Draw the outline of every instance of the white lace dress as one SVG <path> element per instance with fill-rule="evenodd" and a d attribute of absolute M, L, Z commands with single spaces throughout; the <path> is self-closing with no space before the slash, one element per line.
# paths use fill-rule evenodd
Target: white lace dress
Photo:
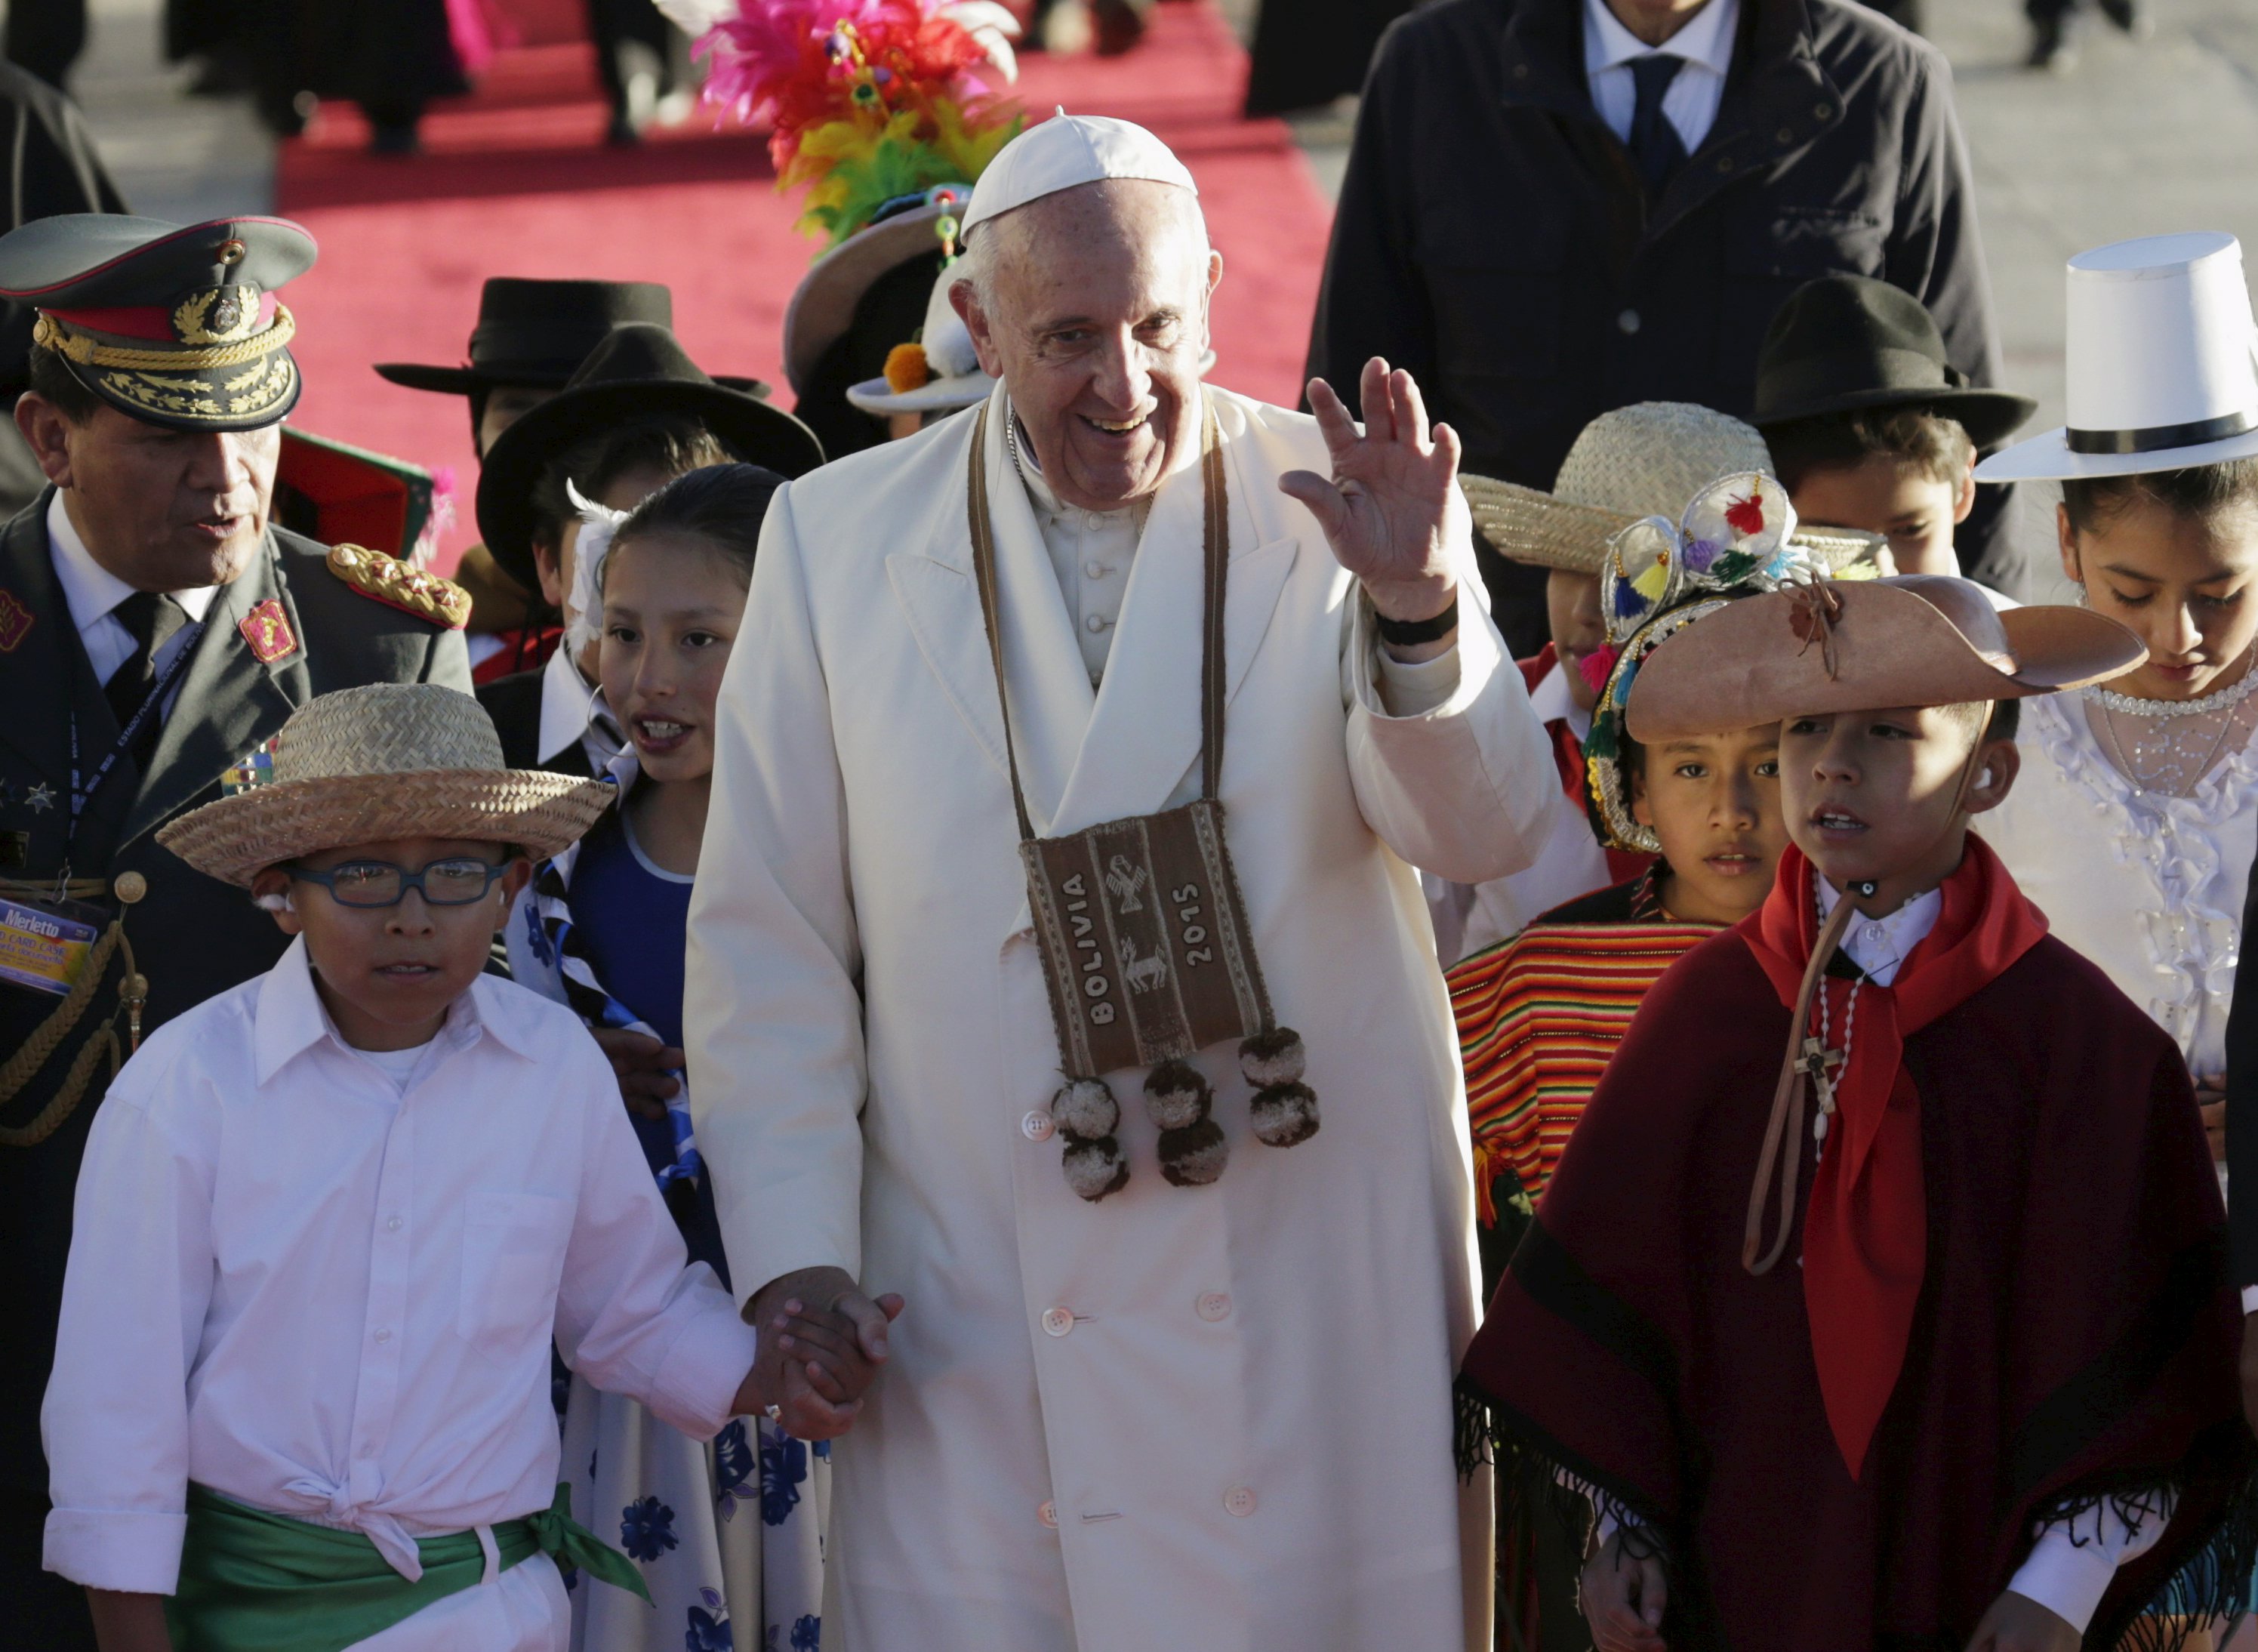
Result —
<path fill-rule="evenodd" d="M 2081 697 L 2068 693 L 2026 701 L 2019 738 L 2022 771 L 2002 808 L 1978 818 L 1977 829 L 2000 855 L 2025 893 L 2045 912 L 2055 935 L 2097 963 L 2113 982 L 2176 1039 L 2198 1078 L 2218 1076 L 2225 1068 L 2224 1037 L 2239 956 L 2240 921 L 2258 836 L 2258 755 L 2248 743 L 2222 757 L 2186 798 L 2138 792 L 2112 765 L 2091 731 Z"/>

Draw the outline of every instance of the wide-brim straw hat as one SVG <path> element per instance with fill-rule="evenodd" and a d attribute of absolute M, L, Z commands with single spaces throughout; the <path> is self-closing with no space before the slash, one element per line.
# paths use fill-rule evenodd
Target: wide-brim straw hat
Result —
<path fill-rule="evenodd" d="M 1675 518 L 1688 500 L 1721 477 L 1737 473 L 1772 471 L 1771 453 L 1759 431 L 1743 421 L 1696 403 L 1642 402 L 1602 415 L 1587 425 L 1566 457 L 1551 493 L 1476 474 L 1461 474 L 1460 482 L 1479 530 L 1500 554 L 1514 561 L 1596 576 L 1606 562 L 1610 540 L 1630 525 L 1651 515 Z M 1793 540 L 1832 572 L 1875 560 L 1878 536 L 1799 526 Z"/>
<path fill-rule="evenodd" d="M 1733 602 L 1664 642 L 1645 659 L 1630 691 L 1626 720 L 1630 737 L 1644 744 L 1724 732 L 1800 716 L 1897 707 L 1925 707 L 2019 698 L 2108 680 L 2140 666 L 2148 656 L 2139 637 L 2122 625 L 2083 608 L 2036 604 L 1999 612 L 1970 580 L 1921 574 L 1855 582 L 1826 581 Z"/>
<path fill-rule="evenodd" d="M 437 684 L 376 684 L 323 694 L 295 712 L 271 744 L 272 780 L 199 808 L 160 830 L 159 842 L 199 871 L 227 882 L 247 887 L 260 871 L 326 850 L 408 837 L 455 838 L 512 844 L 536 860 L 551 857 L 579 839 L 614 801 L 617 789 L 608 782 L 507 767 L 493 720 L 472 696 Z"/>

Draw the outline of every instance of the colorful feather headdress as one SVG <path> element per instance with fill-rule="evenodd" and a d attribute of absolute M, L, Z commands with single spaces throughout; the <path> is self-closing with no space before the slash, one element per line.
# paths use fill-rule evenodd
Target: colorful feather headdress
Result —
<path fill-rule="evenodd" d="M 1024 124 L 1021 110 L 996 89 L 1017 76 L 1010 39 L 1019 31 L 1015 18 L 993 0 L 738 0 L 732 15 L 721 15 L 713 0 L 665 0 L 661 7 L 686 28 L 702 29 L 695 49 L 708 59 L 706 99 L 754 127 L 766 126 L 780 188 L 810 187 L 798 227 L 836 245 L 874 219 L 884 207 L 943 183 L 970 183 Z"/>

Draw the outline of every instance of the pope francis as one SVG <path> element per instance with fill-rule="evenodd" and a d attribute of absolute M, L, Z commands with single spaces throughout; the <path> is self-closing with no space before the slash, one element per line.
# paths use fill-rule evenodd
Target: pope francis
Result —
<path fill-rule="evenodd" d="M 740 1295 L 763 1333 L 787 1299 L 836 1312 L 877 1369 L 835 1452 L 825 1652 L 1448 1652 L 1489 1644 L 1487 1488 L 1462 1488 L 1452 1467 L 1452 1375 L 1476 1319 L 1468 1143 L 1456 1044 L 1415 867 L 1477 883 L 1527 864 L 1556 780 L 1542 731 L 1479 598 L 1452 431 L 1429 424 L 1409 375 L 1367 366 L 1360 431 L 1322 381 L 1307 417 L 1201 385 L 1210 296 L 1219 278 L 1189 172 L 1155 138 L 1123 122 L 1060 116 L 1015 139 L 978 182 L 952 298 L 998 388 L 982 407 L 797 480 L 777 494 L 718 708 L 711 824 L 692 908 L 687 1020 L 692 1104 Z M 1189 1050 L 1189 1064 L 1079 1072 L 1066 1026 L 1110 1021 L 1074 990 L 1143 995 L 1169 978 L 1130 932 L 1152 895 L 1167 901 L 1179 966 L 1233 915 L 1247 957 L 1232 975 L 1253 1036 Z M 1212 787 L 1239 890 L 1210 910 L 1121 856 L 1100 862 L 1124 966 L 1058 964 L 1083 917 L 1061 916 L 1023 839 L 1055 846 L 1114 822 L 1162 827 Z"/>

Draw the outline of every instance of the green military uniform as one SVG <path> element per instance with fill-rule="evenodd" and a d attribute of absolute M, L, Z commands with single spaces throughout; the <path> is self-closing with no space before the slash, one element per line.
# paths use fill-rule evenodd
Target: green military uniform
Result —
<path fill-rule="evenodd" d="M 0 980 L 0 1591 L 12 1644 L 91 1648 L 78 1591 L 39 1567 L 46 1473 L 38 1429 L 72 1227 L 73 1186 L 89 1125 L 111 1074 L 139 1034 L 272 966 L 287 939 L 238 889 L 197 872 L 156 843 L 159 826 L 221 794 L 223 776 L 277 733 L 292 711 L 323 693 L 382 680 L 471 686 L 460 627 L 468 602 L 454 587 L 372 552 L 330 549 L 271 526 L 238 578 L 216 590 L 199 631 L 150 697 L 161 723 L 145 768 L 136 759 L 84 645 L 60 578 L 48 526 L 52 488 L 0 531 L 0 900 L 35 901 L 63 885 L 118 931 L 103 941 L 67 998 Z M 311 263 L 311 241 L 293 225 L 238 220 L 188 229 L 115 217 L 46 219 L 0 239 L 0 294 L 39 305 L 41 341 L 107 402 L 145 421 L 191 431 L 255 428 L 286 413 L 297 391 L 286 311 L 259 291 Z M 199 334 L 178 373 L 147 367 L 167 350 L 135 311 L 148 309 L 180 334 Z M 92 274 L 74 283 L 67 237 L 92 224 L 82 268 Z"/>

